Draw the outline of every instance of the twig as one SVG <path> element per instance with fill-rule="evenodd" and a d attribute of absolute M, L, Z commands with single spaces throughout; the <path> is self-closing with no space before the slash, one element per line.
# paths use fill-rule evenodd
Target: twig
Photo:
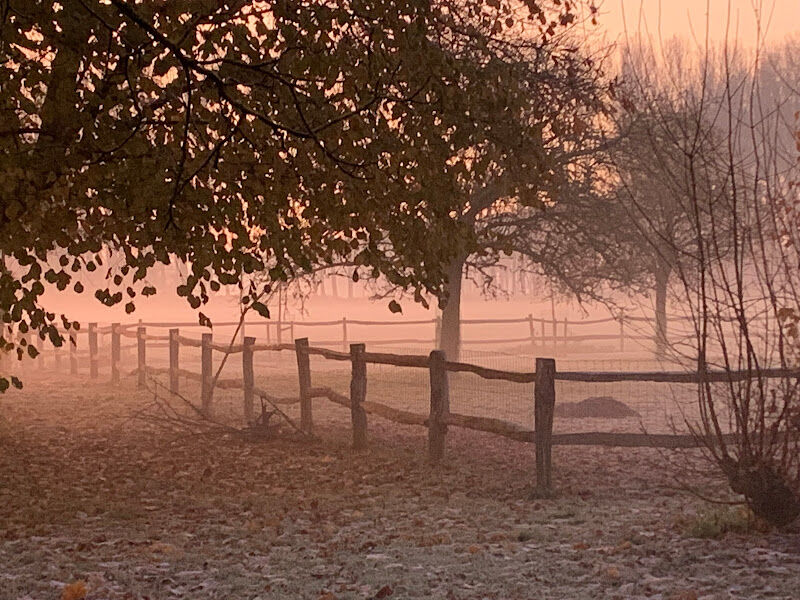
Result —
<path fill-rule="evenodd" d="M 166 385 L 154 379 L 151 379 L 156 386 L 168 391 L 173 396 L 179 399 L 186 405 L 199 417 L 199 421 L 193 421 L 177 414 L 173 417 L 167 416 L 167 418 L 171 418 L 185 425 L 190 424 L 198 425 L 202 424 L 206 424 L 214 426 L 224 431 L 231 433 L 241 433 L 240 429 L 230 426 L 210 418 L 199 408 L 195 404 L 179 393 L 171 391 Z"/>
<path fill-rule="evenodd" d="M 289 423 L 296 431 L 300 433 L 305 437 L 310 439 L 314 439 L 314 436 L 304 431 L 285 413 L 273 402 L 265 395 L 261 394 L 260 398 L 262 402 L 265 401 L 269 403 L 277 413 L 281 415 L 287 423 Z"/>

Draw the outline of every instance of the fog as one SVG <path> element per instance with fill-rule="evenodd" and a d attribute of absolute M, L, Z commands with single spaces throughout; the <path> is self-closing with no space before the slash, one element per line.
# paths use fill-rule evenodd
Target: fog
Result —
<path fill-rule="evenodd" d="M 800 575 L 800 0 L 603 0 L 393 0 L 302 2 L 175 0 L 0 0 L 0 600 L 352 600 L 627 599 L 682 600 L 798 598 Z"/>

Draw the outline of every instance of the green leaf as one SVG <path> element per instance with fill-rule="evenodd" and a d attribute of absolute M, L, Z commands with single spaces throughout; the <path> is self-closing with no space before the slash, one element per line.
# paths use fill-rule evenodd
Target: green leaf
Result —
<path fill-rule="evenodd" d="M 395 300 L 393 300 L 388 304 L 389 310 L 393 313 L 402 313 L 402 308 L 400 304 Z"/>

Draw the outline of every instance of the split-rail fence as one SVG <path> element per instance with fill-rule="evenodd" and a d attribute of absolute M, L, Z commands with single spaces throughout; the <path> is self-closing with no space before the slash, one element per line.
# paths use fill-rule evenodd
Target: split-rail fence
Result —
<path fill-rule="evenodd" d="M 300 429 L 310 434 L 313 430 L 312 399 L 323 398 L 349 409 L 351 415 L 353 446 L 358 449 L 365 447 L 367 438 L 367 415 L 374 415 L 403 424 L 426 427 L 428 431 L 428 454 L 435 463 L 443 459 L 448 426 L 467 428 L 534 444 L 536 461 L 536 488 L 539 493 L 549 494 L 552 486 L 552 445 L 591 445 L 637 447 L 690 448 L 713 442 L 688 434 L 664 434 L 592 432 L 553 434 L 555 381 L 602 382 L 657 382 L 676 383 L 727 382 L 755 376 L 744 372 L 707 372 L 703 374 L 677 371 L 627 372 L 558 372 L 553 358 L 536 358 L 534 372 L 508 371 L 448 360 L 443 351 L 434 349 L 429 355 L 416 355 L 368 352 L 364 343 L 350 344 L 349 353 L 310 345 L 307 338 L 295 339 L 294 343 L 258 344 L 255 337 L 245 336 L 240 343 L 215 343 L 211 333 L 203 333 L 200 340 L 181 335 L 179 327 L 170 327 L 167 334 L 149 335 L 146 326 L 114 324 L 105 328 L 91 322 L 86 331 L 68 332 L 70 373 L 79 373 L 79 358 L 88 358 L 90 378 L 99 378 L 98 334 L 110 334 L 110 375 L 112 383 L 121 381 L 120 361 L 123 348 L 136 351 L 137 368 L 130 374 L 137 376 L 138 387 L 145 387 L 148 375 L 166 374 L 171 393 L 179 393 L 181 378 L 199 381 L 201 388 L 201 411 L 212 416 L 214 388 L 242 390 L 245 420 L 253 423 L 255 398 L 262 397 L 276 404 L 300 404 Z M 486 379 L 528 384 L 533 383 L 534 429 L 529 429 L 515 423 L 495 418 L 455 413 L 450 410 L 448 372 L 468 372 Z M 367 399 L 367 364 L 380 364 L 429 370 L 430 402 L 427 414 L 406 411 Z M 254 353 L 261 351 L 290 351 L 296 355 L 299 397 L 277 397 L 255 386 Z M 348 361 L 351 365 L 350 397 L 325 386 L 312 386 L 311 354 L 333 361 Z M 242 378 L 214 380 L 212 353 L 241 354 Z M 199 347 L 201 351 L 201 373 L 180 368 L 180 346 Z M 147 365 L 147 348 L 168 346 L 169 362 L 165 368 Z M 762 377 L 800 377 L 799 370 L 767 369 L 758 374 Z M 86 333 L 88 352 L 77 352 L 76 335 Z M 136 342 L 123 347 L 122 338 L 133 338 Z"/>

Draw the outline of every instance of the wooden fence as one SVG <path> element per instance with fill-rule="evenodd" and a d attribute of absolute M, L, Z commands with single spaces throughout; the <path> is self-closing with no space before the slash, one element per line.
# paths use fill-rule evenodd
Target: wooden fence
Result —
<path fill-rule="evenodd" d="M 520 318 L 461 319 L 462 331 L 473 325 L 521 325 L 528 335 L 512 337 L 478 338 L 463 338 L 461 344 L 481 346 L 523 344 L 534 348 L 543 346 L 553 348 L 563 347 L 573 343 L 597 341 L 615 342 L 621 353 L 631 348 L 630 342 L 653 340 L 653 334 L 643 334 L 636 329 L 635 323 L 648 323 L 652 329 L 651 321 L 644 317 L 629 316 L 623 313 L 619 317 L 585 320 L 534 317 L 532 313 Z M 242 329 L 242 340 L 247 330 L 263 331 L 268 343 L 280 343 L 294 339 L 296 331 L 305 328 L 336 328 L 340 333 L 327 339 L 314 339 L 317 345 L 328 347 L 337 347 L 346 352 L 352 337 L 352 328 L 356 326 L 383 327 L 392 328 L 430 326 L 430 337 L 399 338 L 387 337 L 369 342 L 374 345 L 396 346 L 413 344 L 437 346 L 441 322 L 439 318 L 414 320 L 388 321 L 353 319 L 342 317 L 341 319 L 321 321 L 247 321 Z M 196 322 L 143 322 L 144 326 L 158 328 L 195 328 L 201 326 Z M 582 334 L 578 332 L 583 326 L 614 325 L 614 333 L 602 333 Z M 239 322 L 214 322 L 215 327 L 236 327 Z"/>
<path fill-rule="evenodd" d="M 150 335 L 144 325 L 99 327 L 93 322 L 86 330 L 88 353 L 78 352 L 75 343 L 69 343 L 71 374 L 78 374 L 78 356 L 88 357 L 90 378 L 98 378 L 99 366 L 98 335 L 110 335 L 110 376 L 112 383 L 120 380 L 120 359 L 123 349 L 136 350 L 137 367 L 131 374 L 136 374 L 139 387 L 145 387 L 148 374 L 167 374 L 170 392 L 179 393 L 181 378 L 199 381 L 201 386 L 201 411 L 212 417 L 214 388 L 242 390 L 245 420 L 252 423 L 254 418 L 254 400 L 258 395 L 276 404 L 299 404 L 301 429 L 310 434 L 313 430 L 313 398 L 323 398 L 349 409 L 351 415 L 353 446 L 363 449 L 367 439 L 368 414 L 405 424 L 426 427 L 428 431 L 428 451 L 430 460 L 437 462 L 444 458 L 447 427 L 455 426 L 494 434 L 535 445 L 537 491 L 542 494 L 550 493 L 552 482 L 552 445 L 592 445 L 638 447 L 689 448 L 713 442 L 690 435 L 597 432 L 553 434 L 555 381 L 606 382 L 661 382 L 676 383 L 727 382 L 753 377 L 753 373 L 735 372 L 709 372 L 702 374 L 687 372 L 557 372 L 555 359 L 536 357 L 534 372 L 505 371 L 462 362 L 449 361 L 441 350 L 433 350 L 428 356 L 367 352 L 365 344 L 350 344 L 348 353 L 310 345 L 307 338 L 296 339 L 294 343 L 258 344 L 255 337 L 245 336 L 241 343 L 216 344 L 210 333 L 204 333 L 200 340 L 181 336 L 179 327 L 170 328 L 167 335 Z M 468 372 L 489 380 L 500 380 L 533 385 L 534 429 L 529 429 L 512 422 L 494 418 L 455 413 L 450 410 L 448 373 Z M 427 414 L 406 411 L 367 399 L 367 364 L 380 364 L 429 370 L 430 402 Z M 299 386 L 299 397 L 277 397 L 256 386 L 253 367 L 254 353 L 263 351 L 289 351 L 295 353 Z M 313 354 L 329 360 L 350 362 L 351 380 L 349 397 L 325 386 L 313 386 L 309 358 Z M 214 380 L 212 353 L 241 354 L 242 378 Z M 180 368 L 180 346 L 201 348 L 201 373 Z M 157 346 L 169 348 L 169 363 L 165 368 L 147 365 L 147 348 Z M 766 377 L 800 377 L 800 370 L 768 369 L 758 375 Z M 122 338 L 134 339 L 136 343 L 123 345 Z"/>

